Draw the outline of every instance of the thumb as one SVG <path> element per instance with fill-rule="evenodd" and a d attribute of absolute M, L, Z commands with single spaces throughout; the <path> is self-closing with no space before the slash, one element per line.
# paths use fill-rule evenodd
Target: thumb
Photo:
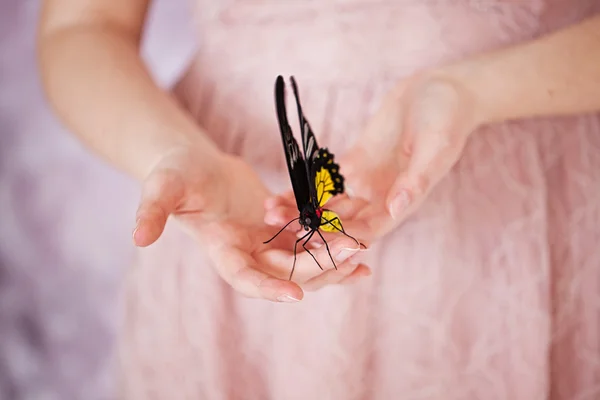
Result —
<path fill-rule="evenodd" d="M 398 176 L 389 193 L 387 203 L 390 214 L 395 219 L 399 219 L 421 202 L 432 188 L 447 174 L 460 157 L 468 136 L 477 124 L 471 112 L 471 107 L 466 93 L 452 82 L 434 79 L 421 86 L 417 92 L 408 111 L 405 126 L 406 132 L 405 147 L 409 155 L 408 167 Z"/>
<path fill-rule="evenodd" d="M 396 220 L 403 218 L 420 204 L 431 190 L 451 169 L 460 157 L 464 144 L 464 140 L 457 138 L 453 138 L 451 134 L 435 133 L 419 134 L 418 139 L 413 141 L 413 145 L 410 151 L 408 166 L 399 174 L 391 188 L 387 200 L 387 204 L 390 215 Z"/>
<path fill-rule="evenodd" d="M 169 215 L 175 212 L 181 203 L 185 191 L 183 179 L 173 170 L 154 171 L 146 180 L 143 185 L 141 198 L 136 215 L 136 226 L 133 232 L 133 238 L 135 245 L 143 247 L 147 246 L 155 242 L 159 238 L 163 231 Z"/>

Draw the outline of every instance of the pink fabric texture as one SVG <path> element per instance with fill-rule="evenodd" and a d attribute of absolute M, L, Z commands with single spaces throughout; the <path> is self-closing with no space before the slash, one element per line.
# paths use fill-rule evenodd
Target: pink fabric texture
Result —
<path fill-rule="evenodd" d="M 158 243 L 141 251 L 129 274 L 125 297 L 126 317 L 122 340 L 123 392 L 130 399 L 366 399 L 442 399 L 581 400 L 600 397 L 600 123 L 598 116 L 534 120 L 490 126 L 473 135 L 460 162 L 416 214 L 372 247 L 369 260 L 374 276 L 352 287 L 330 287 L 308 295 L 298 304 L 279 304 L 247 299 L 236 294 L 218 277 L 193 242 L 171 223 Z M 321 143 L 341 155 L 393 82 L 419 69 L 531 38 L 578 21 L 594 12 L 595 0 L 468 1 L 251 0 L 203 1 L 197 3 L 198 25 L 202 42 L 196 61 L 176 88 L 178 96 L 223 149 L 241 155 L 258 169 L 275 192 L 289 189 L 273 104 L 273 83 L 277 74 L 297 76 L 305 112 Z"/>

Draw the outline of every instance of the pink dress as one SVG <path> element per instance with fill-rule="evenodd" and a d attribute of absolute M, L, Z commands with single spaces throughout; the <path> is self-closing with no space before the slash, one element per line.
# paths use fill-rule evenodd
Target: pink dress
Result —
<path fill-rule="evenodd" d="M 171 223 L 158 243 L 141 251 L 127 281 L 125 300 L 126 317 L 121 356 L 124 376 L 122 390 L 128 399 L 363 400 L 416 399 L 471 400 L 600 399 L 600 120 L 597 115 L 574 118 L 533 120 L 482 128 L 468 145 L 461 161 L 414 216 L 373 246 L 369 257 L 374 276 L 352 287 L 330 287 L 308 295 L 298 304 L 279 304 L 247 299 L 236 294 L 218 277 L 193 242 Z M 391 84 L 419 69 L 525 40 L 577 22 L 599 9 L 597 0 L 447 0 L 431 1 L 301 0 L 199 0 L 197 14 L 202 42 L 197 58 L 175 92 L 224 150 L 242 155 L 266 177 L 271 188 L 279 192 L 289 189 L 273 104 L 273 84 L 277 74 L 297 76 L 305 109 L 320 142 L 341 155 Z"/>

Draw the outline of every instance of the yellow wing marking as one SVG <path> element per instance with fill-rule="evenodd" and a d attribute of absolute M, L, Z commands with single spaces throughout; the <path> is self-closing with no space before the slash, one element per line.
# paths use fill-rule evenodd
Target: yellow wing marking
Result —
<path fill-rule="evenodd" d="M 338 216 L 334 211 L 324 210 L 321 217 L 321 224 L 320 229 L 326 232 L 342 232 L 343 228 L 340 220 Z"/>
<path fill-rule="evenodd" d="M 317 195 L 318 206 L 321 207 L 325 205 L 329 199 L 333 196 L 331 192 L 334 191 L 335 187 L 334 182 L 329 171 L 326 168 L 322 167 L 317 172 L 315 178 L 315 184 Z"/>

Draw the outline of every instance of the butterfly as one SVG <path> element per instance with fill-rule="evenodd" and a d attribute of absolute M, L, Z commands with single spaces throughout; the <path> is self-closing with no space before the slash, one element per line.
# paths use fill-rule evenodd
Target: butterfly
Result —
<path fill-rule="evenodd" d="M 334 155 L 326 148 L 320 148 L 317 143 L 316 138 L 302 110 L 299 95 L 298 87 L 293 75 L 290 79 L 294 94 L 300 123 L 303 152 L 301 153 L 298 144 L 293 135 L 287 117 L 285 97 L 285 83 L 283 78 L 280 74 L 276 79 L 275 86 L 275 102 L 278 121 L 289 173 L 297 206 L 300 216 L 290 221 L 274 236 L 263 244 L 268 243 L 274 239 L 288 226 L 297 220 L 307 233 L 298 239 L 294 245 L 294 260 L 289 279 L 291 280 L 294 272 L 296 260 L 296 251 L 298 243 L 304 240 L 302 246 L 311 256 L 322 271 L 323 269 L 315 257 L 308 249 L 306 245 L 316 232 L 325 245 L 335 269 L 337 268 L 327 243 L 320 231 L 329 232 L 339 232 L 355 240 L 359 246 L 365 247 L 351 236 L 346 233 L 339 217 L 334 211 L 324 208 L 326 204 L 332 197 L 344 193 L 344 178 L 341 174 L 339 165 L 334 162 Z"/>

